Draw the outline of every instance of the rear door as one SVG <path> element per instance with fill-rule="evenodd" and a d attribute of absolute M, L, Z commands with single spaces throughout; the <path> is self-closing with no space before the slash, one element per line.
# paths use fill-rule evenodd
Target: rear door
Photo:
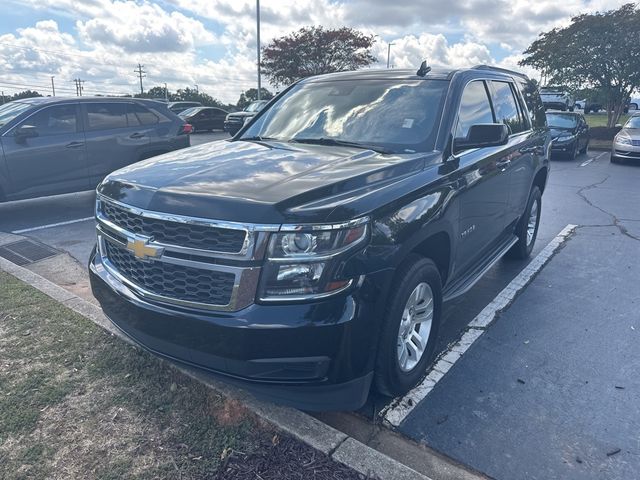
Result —
<path fill-rule="evenodd" d="M 24 120 L 17 128 L 24 126 L 34 126 L 39 136 L 18 141 L 10 134 L 3 138 L 3 146 L 11 187 L 11 194 L 22 197 L 47 195 L 86 190 L 90 188 L 84 135 L 80 127 L 78 103 L 67 103 L 46 106 Z"/>
<path fill-rule="evenodd" d="M 497 121 L 507 125 L 510 132 L 508 143 L 503 149 L 503 163 L 508 180 L 505 185 L 508 189 L 508 206 L 505 216 L 505 226 L 509 229 L 515 224 L 525 209 L 536 168 L 536 156 L 544 151 L 544 136 L 532 130 L 530 118 L 525 114 L 518 92 L 514 83 L 509 81 L 490 80 L 493 103 Z"/>
<path fill-rule="evenodd" d="M 93 102 L 82 104 L 85 122 L 85 133 L 90 177 L 93 185 L 97 184 L 108 174 L 117 169 L 135 162 L 143 158 L 147 150 L 153 130 L 153 126 L 141 125 L 136 116 L 132 111 L 133 107 L 131 102 Z"/>
<path fill-rule="evenodd" d="M 211 125 L 211 129 L 218 129 L 222 130 L 224 127 L 224 122 L 227 116 L 227 112 L 221 109 L 216 108 L 209 110 L 212 112 Z"/>

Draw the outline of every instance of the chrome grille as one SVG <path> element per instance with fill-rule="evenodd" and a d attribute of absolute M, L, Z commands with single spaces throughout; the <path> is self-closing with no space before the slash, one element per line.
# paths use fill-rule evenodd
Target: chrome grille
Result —
<path fill-rule="evenodd" d="M 139 260 L 126 249 L 114 243 L 107 241 L 105 246 L 107 258 L 120 274 L 138 286 L 156 295 L 187 302 L 193 302 L 212 305 L 229 305 L 232 296 L 235 278 L 233 273 L 203 269 L 157 261 L 148 262 Z"/>
<path fill-rule="evenodd" d="M 117 205 L 106 202 L 101 202 L 100 209 L 101 214 L 109 221 L 118 227 L 132 233 L 143 235 L 153 238 L 155 242 L 177 245 L 183 247 L 199 249 L 224 253 L 237 253 L 242 252 L 247 232 L 243 230 L 230 229 L 204 225 L 181 223 L 137 215 Z"/>

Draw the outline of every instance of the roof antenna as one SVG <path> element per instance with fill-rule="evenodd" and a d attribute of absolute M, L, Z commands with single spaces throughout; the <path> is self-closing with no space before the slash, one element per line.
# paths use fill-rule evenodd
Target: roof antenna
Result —
<path fill-rule="evenodd" d="M 427 62 L 425 59 L 421 64 L 419 69 L 417 70 L 416 74 L 419 76 L 424 77 L 430 70 L 431 72 L 431 67 L 427 66 Z"/>

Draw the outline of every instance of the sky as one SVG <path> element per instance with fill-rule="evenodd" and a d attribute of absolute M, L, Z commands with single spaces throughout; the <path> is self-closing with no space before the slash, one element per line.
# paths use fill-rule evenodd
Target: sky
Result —
<path fill-rule="evenodd" d="M 74 78 L 84 79 L 84 95 L 139 93 L 139 81 L 134 70 L 139 62 L 147 73 L 143 81 L 145 89 L 166 83 L 170 90 L 198 85 L 198 89 L 226 103 L 236 103 L 241 92 L 257 85 L 256 62 L 256 0 L 4 0 L 0 22 L 0 89 L 9 95 L 28 88 L 51 95 L 51 79 L 53 75 L 57 95 L 75 95 Z M 417 68 L 425 57 L 434 66 L 464 67 L 482 63 L 523 70 L 517 64 L 524 50 L 541 32 L 570 23 L 571 16 L 616 8 L 626 2 L 617 0 L 368 0 L 261 0 L 261 44 L 305 26 L 320 25 L 329 28 L 348 26 L 376 36 L 373 51 L 379 62 L 370 68 L 386 68 L 388 44 L 392 42 L 390 62 L 396 68 Z"/>

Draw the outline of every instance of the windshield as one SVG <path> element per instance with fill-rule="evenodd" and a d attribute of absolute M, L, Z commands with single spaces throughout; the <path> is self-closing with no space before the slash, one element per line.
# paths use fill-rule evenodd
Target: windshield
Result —
<path fill-rule="evenodd" d="M 640 116 L 634 116 L 630 118 L 629 119 L 624 126 L 624 128 L 634 129 L 639 128 L 640 128 Z"/>
<path fill-rule="evenodd" d="M 28 103 L 16 102 L 10 102 L 0 106 L 0 127 L 8 123 L 21 114 L 32 107 L 32 104 Z"/>
<path fill-rule="evenodd" d="M 449 82 L 440 80 L 355 80 L 306 83 L 294 86 L 251 125 L 239 140 L 260 139 L 313 143 L 346 142 L 359 145 L 363 148 L 377 146 L 392 153 L 408 153 L 433 150 L 443 101 Z"/>
<path fill-rule="evenodd" d="M 257 102 L 253 102 L 249 105 L 247 107 L 245 110 L 247 112 L 256 112 L 262 109 L 263 107 L 267 102 L 265 101 L 255 101 Z"/>
<path fill-rule="evenodd" d="M 550 128 L 574 128 L 577 123 L 577 118 L 575 115 L 563 114 L 547 114 L 547 123 Z"/>

